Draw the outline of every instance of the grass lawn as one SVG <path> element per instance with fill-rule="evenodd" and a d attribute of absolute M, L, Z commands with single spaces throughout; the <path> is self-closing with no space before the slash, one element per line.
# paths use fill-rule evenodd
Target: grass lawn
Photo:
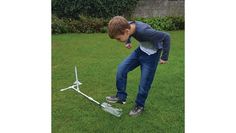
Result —
<path fill-rule="evenodd" d="M 133 118 L 128 115 L 129 111 L 133 106 L 137 93 L 140 76 L 140 69 L 138 68 L 128 74 L 127 88 L 128 97 L 126 105 L 113 104 L 114 107 L 118 107 L 123 109 L 123 115 L 119 118 L 113 116 L 105 112 L 96 105 L 74 91 L 70 90 L 60 92 L 60 89 L 67 87 L 73 83 L 75 79 L 74 72 L 74 66 L 78 66 L 78 74 L 79 80 L 83 83 L 80 87 L 81 91 L 98 101 L 101 102 L 105 101 L 105 96 L 116 94 L 115 80 L 116 72 L 118 64 L 131 53 L 134 49 L 138 47 L 136 39 L 132 39 L 133 49 L 127 49 L 120 43 L 109 38 L 107 34 L 71 34 L 53 35 L 52 38 L 52 133 L 82 133 L 86 132 L 97 133 L 150 133 L 184 133 L 184 31 L 171 31 L 171 49 L 168 64 L 163 65 L 159 65 L 148 97 L 145 106 L 145 111 L 141 116 Z"/>

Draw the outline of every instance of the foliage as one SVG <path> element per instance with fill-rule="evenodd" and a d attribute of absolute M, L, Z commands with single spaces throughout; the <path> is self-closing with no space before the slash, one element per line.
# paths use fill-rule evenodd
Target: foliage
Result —
<path fill-rule="evenodd" d="M 85 0 L 87 1 L 79 0 L 52 0 L 52 13 L 60 18 L 66 18 L 79 19 L 81 15 L 89 16 L 99 18 L 110 18 L 110 17 L 118 15 L 131 16 L 131 15 L 137 4 L 138 0 L 115 0 L 117 1 L 109 0 Z"/>
<path fill-rule="evenodd" d="M 52 32 L 53 34 L 70 33 L 95 33 L 99 32 L 103 33 L 107 32 L 107 25 L 109 21 L 108 19 L 97 18 L 87 17 L 81 16 L 79 20 L 72 19 L 66 18 L 60 19 L 57 17 L 53 15 L 52 18 Z M 164 30 L 168 31 L 175 30 L 183 30 L 184 28 L 184 18 L 182 17 L 157 17 L 153 18 L 137 18 L 132 20 L 142 21 L 150 25 L 155 29 L 160 30 Z"/>
<path fill-rule="evenodd" d="M 60 19 L 55 16 L 53 16 L 52 19 L 52 32 L 53 34 L 70 33 L 89 33 L 102 32 L 102 33 L 106 32 L 106 26 L 108 22 L 108 20 L 99 18 L 83 17 L 82 15 L 79 20 L 64 18 L 65 19 Z"/>
<path fill-rule="evenodd" d="M 60 19 L 55 16 L 52 16 L 52 22 L 51 27 L 52 25 L 51 29 L 52 27 L 52 33 L 57 33 L 58 34 L 65 33 L 69 32 L 67 30 L 67 25 L 64 21 L 63 19 Z"/>
<path fill-rule="evenodd" d="M 184 28 L 184 17 L 180 17 L 166 16 L 165 17 L 161 17 L 149 18 L 136 18 L 136 20 L 141 21 L 150 25 L 155 29 L 162 30 L 172 31 L 173 30 L 183 30 Z"/>

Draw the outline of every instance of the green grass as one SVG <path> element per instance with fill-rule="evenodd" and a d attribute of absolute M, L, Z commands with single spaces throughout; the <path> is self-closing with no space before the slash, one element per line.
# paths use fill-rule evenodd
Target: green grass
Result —
<path fill-rule="evenodd" d="M 123 109 L 123 114 L 120 119 L 105 112 L 93 103 L 83 97 L 73 90 L 68 90 L 60 93 L 60 89 L 67 87 L 73 83 L 75 79 L 74 72 L 74 66 L 78 66 L 78 74 L 79 80 L 83 83 L 80 87 L 81 91 L 98 101 L 101 102 L 105 101 L 105 96 L 116 94 L 115 83 L 115 77 L 118 64 L 132 52 L 137 46 L 137 41 L 133 40 L 133 48 L 130 50 L 125 48 L 122 44 L 111 39 L 105 34 L 73 34 L 53 35 L 52 38 L 52 133 L 82 133 L 86 132 L 97 133 L 150 133 L 184 133 L 184 31 L 175 31 L 169 32 L 171 35 L 171 49 L 168 64 L 163 65 L 159 65 L 145 106 L 145 111 L 141 116 L 134 118 L 129 116 L 128 114 L 134 103 L 136 97 L 140 76 L 140 69 L 138 68 L 128 74 L 127 90 L 128 96 L 126 105 L 113 104 L 114 107 L 118 107 Z"/>

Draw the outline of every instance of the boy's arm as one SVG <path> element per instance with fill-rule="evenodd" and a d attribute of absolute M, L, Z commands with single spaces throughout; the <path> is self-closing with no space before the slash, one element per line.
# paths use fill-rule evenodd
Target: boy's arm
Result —
<path fill-rule="evenodd" d="M 168 59 L 170 48 L 170 35 L 167 33 L 165 33 L 165 36 L 163 40 L 163 50 L 161 58 L 162 60 L 167 61 Z"/>
<path fill-rule="evenodd" d="M 155 44 L 156 48 L 159 48 L 159 44 L 161 43 L 163 44 L 161 60 L 167 61 L 168 59 L 170 48 L 170 36 L 169 34 L 165 32 L 161 32 L 153 29 L 146 29 L 144 33 L 146 37 L 147 40 L 150 40 Z"/>

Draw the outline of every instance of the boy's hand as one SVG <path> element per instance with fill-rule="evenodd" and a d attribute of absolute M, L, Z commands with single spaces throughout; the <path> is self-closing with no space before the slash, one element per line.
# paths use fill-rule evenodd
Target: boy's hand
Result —
<path fill-rule="evenodd" d="M 132 48 L 131 43 L 127 43 L 129 44 L 125 44 L 125 47 L 129 49 Z"/>
<path fill-rule="evenodd" d="M 166 64 L 168 62 L 161 59 L 160 60 L 160 64 Z"/>

